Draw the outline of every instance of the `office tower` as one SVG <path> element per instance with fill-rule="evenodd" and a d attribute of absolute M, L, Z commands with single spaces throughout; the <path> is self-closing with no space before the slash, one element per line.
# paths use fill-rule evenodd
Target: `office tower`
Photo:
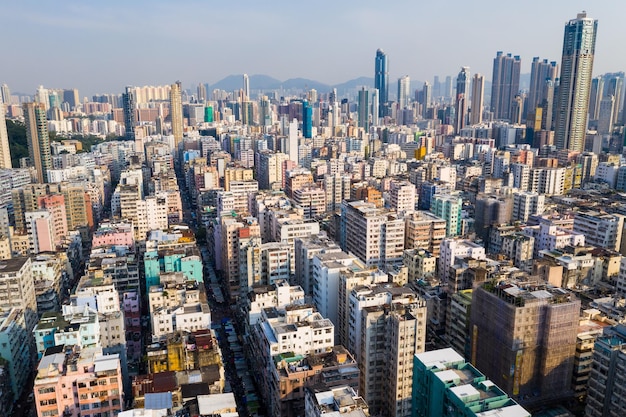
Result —
<path fill-rule="evenodd" d="M 491 109 L 494 115 L 494 120 L 510 120 L 511 116 L 511 110 L 515 96 L 519 91 L 521 60 L 519 56 L 513 56 L 510 54 L 504 55 L 502 51 L 498 51 L 497 55 L 494 59 L 492 80 Z"/>
<path fill-rule="evenodd" d="M 554 143 L 558 149 L 567 149 L 580 152 L 584 150 L 585 137 L 587 127 L 588 111 L 597 28 L 597 20 L 590 18 L 584 12 L 578 14 L 576 19 L 571 20 L 565 25 L 562 59 L 556 111 L 556 119 Z"/>
<path fill-rule="evenodd" d="M 626 375 L 623 370 L 626 359 L 626 327 L 621 324 L 610 329 L 596 339 L 592 356 L 592 363 L 588 366 L 589 376 L 587 403 L 585 411 L 585 417 L 607 417 L 620 416 L 626 414 L 626 407 L 623 400 L 623 394 L 626 387 Z"/>
<path fill-rule="evenodd" d="M 172 134 L 174 137 L 174 148 L 177 149 L 179 144 L 182 140 L 183 136 L 183 121 L 182 98 L 181 94 L 182 92 L 182 85 L 180 81 L 178 81 L 171 85 L 170 96 L 170 108 L 171 126 Z"/>
<path fill-rule="evenodd" d="M 122 94 L 123 110 L 124 115 L 125 135 L 127 140 L 134 140 L 135 138 L 134 128 L 137 120 L 136 117 L 136 103 L 137 105 L 135 89 L 133 87 L 127 86 L 124 93 Z"/>
<path fill-rule="evenodd" d="M 546 81 L 549 80 L 553 82 L 556 80 L 558 69 L 558 64 L 554 61 L 550 62 L 546 59 L 540 60 L 540 57 L 534 57 L 531 66 L 531 72 L 530 85 L 527 98 L 526 109 L 526 113 L 534 111 L 539 106 L 540 106 L 547 97 Z"/>
<path fill-rule="evenodd" d="M 481 73 L 476 73 L 473 78 L 472 82 L 472 86 L 470 118 L 470 124 L 474 125 L 482 123 L 482 115 L 484 103 L 484 77 Z"/>
<path fill-rule="evenodd" d="M 412 417 L 437 417 L 497 415 L 503 417 L 530 417 L 531 415 L 471 364 L 466 362 L 463 357 L 452 348 L 447 348 L 416 354 L 413 359 L 413 388 Z"/>
<path fill-rule="evenodd" d="M 403 109 L 409 107 L 410 99 L 410 78 L 407 74 L 398 79 L 398 91 L 397 95 L 398 109 Z"/>
<path fill-rule="evenodd" d="M 379 110 L 378 117 L 383 117 L 387 115 L 388 91 L 388 62 L 386 54 L 379 48 L 376 53 L 375 64 L 375 83 L 374 87 L 379 91 L 379 96 L 378 106 Z"/>
<path fill-rule="evenodd" d="M 302 104 L 302 130 L 304 138 L 312 138 L 313 109 L 311 104 L 305 99 Z"/>
<path fill-rule="evenodd" d="M 425 120 L 428 116 L 428 111 L 432 102 L 433 88 L 428 82 L 424 82 L 422 93 L 422 116 Z"/>
<path fill-rule="evenodd" d="M 11 158 L 10 151 L 7 128 L 6 124 L 4 104 L 0 100 L 0 168 L 8 169 L 12 168 Z"/>
<path fill-rule="evenodd" d="M 487 282 L 474 290 L 471 311 L 471 363 L 492 377 L 494 382 L 520 401 L 537 401 L 567 396 L 571 391 L 571 380 L 578 328 L 580 301 L 569 291 L 547 285 L 509 280 L 498 282 Z"/>
<path fill-rule="evenodd" d="M 362 127 L 366 133 L 369 133 L 369 100 L 368 96 L 370 92 L 363 87 L 358 93 L 358 127 Z"/>
<path fill-rule="evenodd" d="M 52 164 L 45 106 L 40 103 L 31 103 L 23 104 L 24 115 L 26 127 L 27 139 L 30 160 L 37 172 L 38 182 L 43 183 L 47 182 L 47 171 L 52 168 Z"/>
<path fill-rule="evenodd" d="M 11 104 L 11 93 L 9 88 L 7 84 L 3 84 L 0 88 L 0 95 L 3 103 L 7 105 Z"/>
<path fill-rule="evenodd" d="M 244 100 L 249 100 L 250 98 L 250 92 L 249 77 L 247 74 L 243 74 L 243 88 Z"/>
<path fill-rule="evenodd" d="M 67 90 L 63 90 L 63 102 L 69 103 L 70 109 L 75 110 L 80 104 L 80 100 L 79 93 L 77 89 L 65 89 Z"/>
<path fill-rule="evenodd" d="M 459 133 L 467 124 L 467 119 L 469 100 L 470 80 L 469 67 L 463 67 L 457 77 L 456 92 L 456 97 L 455 101 L 456 105 L 456 120 L 455 133 Z"/>

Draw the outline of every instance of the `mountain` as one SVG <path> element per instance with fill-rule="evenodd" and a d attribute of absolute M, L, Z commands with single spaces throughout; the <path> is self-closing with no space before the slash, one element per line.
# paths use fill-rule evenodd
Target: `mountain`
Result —
<path fill-rule="evenodd" d="M 314 80 L 302 78 L 294 78 L 283 81 L 279 86 L 277 86 L 287 90 L 292 89 L 307 90 L 314 89 L 320 92 L 328 92 L 332 88 L 328 85 Z"/>
<path fill-rule="evenodd" d="M 281 83 L 281 81 L 266 75 L 259 74 L 249 75 L 250 87 L 253 90 L 266 90 L 278 88 Z M 235 75 L 230 75 L 210 86 L 210 90 L 219 89 L 227 91 L 231 91 L 238 90 L 243 88 L 243 74 L 239 74 Z"/>
<path fill-rule="evenodd" d="M 337 89 L 338 94 L 340 95 L 344 94 L 346 90 L 353 90 L 362 86 L 370 87 L 374 87 L 374 78 L 370 77 L 366 77 L 362 76 L 333 86 L 332 87 Z"/>

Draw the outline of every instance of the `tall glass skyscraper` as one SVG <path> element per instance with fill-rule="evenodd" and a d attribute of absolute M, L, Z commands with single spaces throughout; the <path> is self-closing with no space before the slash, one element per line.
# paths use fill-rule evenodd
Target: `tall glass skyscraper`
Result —
<path fill-rule="evenodd" d="M 576 18 L 569 21 L 565 26 L 562 59 L 556 112 L 555 143 L 557 149 L 568 149 L 574 151 L 583 152 L 587 125 L 589 101 L 592 79 L 592 75 L 597 29 L 597 20 L 590 18 L 584 12 L 578 14 Z"/>
<path fill-rule="evenodd" d="M 387 114 L 388 92 L 388 62 L 386 54 L 380 49 L 376 50 L 375 67 L 375 87 L 379 92 L 378 98 L 379 100 L 379 117 L 383 117 Z"/>

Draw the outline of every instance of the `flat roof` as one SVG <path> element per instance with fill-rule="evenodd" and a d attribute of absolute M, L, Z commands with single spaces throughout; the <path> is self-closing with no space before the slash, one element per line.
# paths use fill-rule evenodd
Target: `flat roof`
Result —
<path fill-rule="evenodd" d="M 236 410 L 236 405 L 235 398 L 233 393 L 222 393 L 224 394 L 201 395 L 197 396 L 199 412 L 201 415 L 220 414 L 224 415 L 227 410 Z"/>
<path fill-rule="evenodd" d="M 531 414 L 518 404 L 486 411 L 484 412 L 476 413 L 476 417 L 531 417 Z"/>
<path fill-rule="evenodd" d="M 452 348 L 445 348 L 437 350 L 420 353 L 415 355 L 426 367 L 430 368 L 438 365 L 442 366 L 447 363 L 464 362 L 464 358 Z"/>

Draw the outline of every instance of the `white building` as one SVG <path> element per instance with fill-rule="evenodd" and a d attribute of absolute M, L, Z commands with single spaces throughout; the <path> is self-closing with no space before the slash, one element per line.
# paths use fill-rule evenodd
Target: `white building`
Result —
<path fill-rule="evenodd" d="M 448 269 L 450 266 L 454 265 L 457 257 L 466 258 L 468 257 L 473 259 L 480 260 L 486 259 L 485 248 L 469 240 L 456 238 L 447 238 L 442 241 L 440 249 L 440 256 L 438 262 L 438 269 L 440 277 L 446 277 Z"/>
<path fill-rule="evenodd" d="M 543 213 L 545 208 L 545 195 L 534 192 L 519 192 L 513 194 L 513 203 L 512 220 L 514 221 L 527 222 L 530 216 Z"/>

